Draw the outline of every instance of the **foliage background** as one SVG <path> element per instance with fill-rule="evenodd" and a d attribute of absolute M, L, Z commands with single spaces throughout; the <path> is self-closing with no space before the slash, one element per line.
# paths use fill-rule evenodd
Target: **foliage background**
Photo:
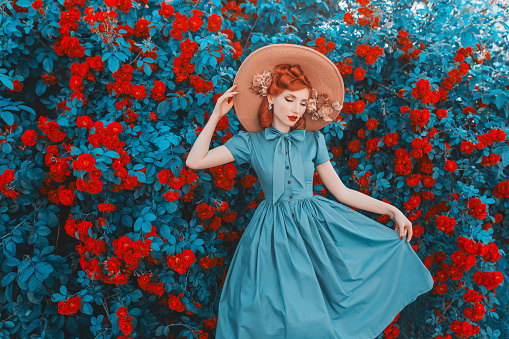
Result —
<path fill-rule="evenodd" d="M 213 338 L 220 292 L 235 247 L 263 194 L 251 168 L 233 163 L 195 172 L 184 166 L 186 154 L 206 122 L 217 98 L 230 86 L 241 61 L 254 50 L 270 43 L 295 43 L 315 48 L 329 57 L 343 73 L 346 89 L 345 106 L 338 119 L 323 129 L 335 168 L 347 186 L 388 202 L 401 209 L 414 224 L 413 247 L 436 279 L 434 289 L 403 310 L 379 337 L 398 338 L 509 338 L 506 273 L 507 265 L 509 191 L 507 122 L 509 117 L 508 14 L 507 4 L 495 2 L 449 1 L 256 1 L 82 1 L 1 1 L 0 125 L 0 227 L 1 251 L 0 338 Z M 241 128 L 232 110 L 218 125 L 210 147 L 220 146 Z M 331 196 L 315 175 L 316 194 Z M 393 227 L 388 216 L 370 216 Z"/>

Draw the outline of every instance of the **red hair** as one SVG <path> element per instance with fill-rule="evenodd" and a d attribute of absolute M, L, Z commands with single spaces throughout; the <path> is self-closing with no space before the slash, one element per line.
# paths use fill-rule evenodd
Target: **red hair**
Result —
<path fill-rule="evenodd" d="M 288 64 L 280 64 L 275 67 L 274 73 L 272 74 L 273 78 L 267 89 L 267 94 L 270 94 L 273 98 L 277 96 L 287 89 L 291 91 L 297 91 L 307 87 L 310 94 L 312 90 L 310 83 L 304 74 L 299 64 L 292 65 Z M 273 109 L 268 108 L 269 104 L 267 96 L 264 96 L 258 111 L 258 116 L 260 125 L 263 129 L 271 127 L 274 115 Z M 290 128 L 290 130 L 305 129 L 306 123 L 306 116 L 304 113 L 295 125 Z"/>

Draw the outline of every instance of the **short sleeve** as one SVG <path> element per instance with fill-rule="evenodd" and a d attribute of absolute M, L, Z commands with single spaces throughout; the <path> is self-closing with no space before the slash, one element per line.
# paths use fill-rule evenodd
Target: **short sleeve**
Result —
<path fill-rule="evenodd" d="M 233 156 L 236 162 L 239 164 L 250 162 L 251 154 L 251 133 L 244 131 L 240 131 L 223 144 L 223 145 L 227 147 Z"/>
<path fill-rule="evenodd" d="M 322 132 L 318 130 L 315 130 L 314 133 L 315 139 L 317 143 L 317 151 L 316 156 L 313 162 L 314 162 L 315 166 L 318 166 L 326 162 L 330 159 L 324 136 Z"/>

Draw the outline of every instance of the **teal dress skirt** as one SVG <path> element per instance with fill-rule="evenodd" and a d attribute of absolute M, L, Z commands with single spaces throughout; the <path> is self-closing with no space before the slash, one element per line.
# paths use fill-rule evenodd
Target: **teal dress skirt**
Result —
<path fill-rule="evenodd" d="M 235 250 L 223 285 L 218 309 L 216 339 L 311 339 L 372 339 L 377 337 L 394 319 L 401 310 L 419 296 L 431 290 L 434 284 L 433 277 L 409 244 L 406 237 L 400 239 L 398 232 L 338 202 L 312 193 L 314 168 L 330 159 L 323 134 L 319 131 L 295 130 L 285 134 L 272 126 L 256 133 L 240 132 L 225 143 L 238 164 L 249 163 L 257 175 L 265 196 L 256 209 Z"/>

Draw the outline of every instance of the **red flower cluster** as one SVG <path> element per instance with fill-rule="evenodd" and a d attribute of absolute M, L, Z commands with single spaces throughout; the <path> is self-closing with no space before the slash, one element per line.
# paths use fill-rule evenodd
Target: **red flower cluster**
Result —
<path fill-rule="evenodd" d="M 408 211 L 410 211 L 416 209 L 421 203 L 421 197 L 418 195 L 414 194 L 406 201 L 404 201 L 403 206 L 404 209 Z"/>
<path fill-rule="evenodd" d="M 457 243 L 459 247 L 469 254 L 476 255 L 481 255 L 485 261 L 498 261 L 501 257 L 499 252 L 499 248 L 493 243 L 488 244 L 484 245 L 471 239 L 466 238 L 463 236 L 459 236 Z"/>
<path fill-rule="evenodd" d="M 123 235 L 123 236 L 117 239 L 113 240 L 112 244 L 113 246 L 115 255 L 126 262 L 126 269 L 131 272 L 138 267 L 139 261 L 142 257 L 148 257 L 152 242 L 147 236 L 144 243 L 143 240 L 139 239 L 135 242 L 127 236 Z"/>
<path fill-rule="evenodd" d="M 477 303 L 482 301 L 484 299 L 484 295 L 472 289 L 470 289 L 467 287 L 464 289 L 467 291 L 463 296 L 465 302 Z"/>
<path fill-rule="evenodd" d="M 171 5 L 165 2 L 161 2 L 161 9 L 158 10 L 158 15 L 162 16 L 168 19 L 169 18 L 174 15 L 174 7 Z"/>
<path fill-rule="evenodd" d="M 425 50 L 425 46 L 423 42 L 421 42 L 419 48 L 414 48 L 414 43 L 409 40 L 408 36 L 409 32 L 402 30 L 398 31 L 397 41 L 400 45 L 404 45 L 399 49 L 405 52 L 397 58 L 403 60 L 404 63 L 408 63 L 410 59 L 416 59 L 420 56 L 421 50 Z M 412 53 L 408 53 L 410 49 L 413 49 Z"/>
<path fill-rule="evenodd" d="M 418 159 L 423 158 L 424 154 L 428 154 L 432 149 L 433 148 L 429 141 L 429 138 L 414 138 L 411 143 L 413 149 L 412 150 L 410 154 L 414 158 Z"/>
<path fill-rule="evenodd" d="M 363 68 L 359 67 L 355 69 L 354 73 L 354 77 L 356 81 L 360 81 L 364 80 L 366 71 Z"/>
<path fill-rule="evenodd" d="M 484 219 L 486 218 L 487 208 L 486 204 L 481 203 L 481 200 L 478 198 L 470 198 L 467 205 L 469 208 L 469 214 L 473 217 L 479 219 Z"/>
<path fill-rule="evenodd" d="M 489 272 L 476 271 L 473 275 L 473 281 L 478 284 L 478 285 L 483 286 L 490 290 L 494 289 L 500 285 L 504 282 L 504 278 L 502 272 L 499 271 Z"/>
<path fill-rule="evenodd" d="M 112 77 L 117 80 L 113 83 L 108 83 L 106 87 L 110 95 L 113 95 L 113 91 L 115 91 L 115 96 L 119 97 L 122 95 L 129 95 L 138 100 L 144 99 L 147 95 L 146 88 L 142 85 L 133 85 L 131 81 L 134 71 L 131 65 L 127 64 L 123 64 L 116 72 L 112 73 Z"/>
<path fill-rule="evenodd" d="M 196 212 L 198 213 L 198 217 L 202 219 L 207 219 L 211 218 L 214 214 L 215 210 L 215 207 L 211 205 L 209 205 L 205 203 L 200 203 L 196 208 Z"/>
<path fill-rule="evenodd" d="M 98 210 L 103 213 L 110 213 L 115 211 L 116 209 L 116 205 L 109 203 L 99 203 L 98 206 Z"/>
<path fill-rule="evenodd" d="M 454 227 L 456 224 L 456 220 L 445 215 L 440 215 L 435 218 L 435 222 L 436 228 L 442 231 L 448 235 L 451 236 L 454 232 Z"/>
<path fill-rule="evenodd" d="M 180 274 L 185 274 L 187 270 L 195 261 L 195 255 L 192 251 L 188 249 L 183 249 L 182 253 L 178 253 L 174 255 L 169 255 L 167 258 L 167 262 L 168 266 L 176 271 Z"/>
<path fill-rule="evenodd" d="M 186 309 L 184 304 L 182 302 L 179 297 L 173 294 L 169 294 L 168 301 L 169 308 L 178 312 L 182 312 Z"/>
<path fill-rule="evenodd" d="M 212 258 L 208 256 L 204 256 L 206 257 L 200 257 L 199 261 L 199 265 L 204 269 L 209 269 L 215 266 L 220 266 L 224 265 L 224 257 L 217 257 L 215 256 Z"/>
<path fill-rule="evenodd" d="M 47 118 L 43 116 L 40 116 L 39 119 L 38 126 L 41 130 L 51 141 L 55 142 L 59 142 L 63 141 L 66 136 L 67 136 L 66 133 L 60 130 L 60 125 L 55 121 L 50 121 L 48 122 Z"/>
<path fill-rule="evenodd" d="M 425 109 L 412 109 L 410 116 L 409 116 L 413 131 L 419 131 L 421 128 L 426 126 L 429 121 L 430 117 L 430 112 L 428 109 L 424 108 Z"/>
<path fill-rule="evenodd" d="M 368 157 L 379 151 L 380 149 L 378 145 L 381 139 L 379 138 L 373 138 L 366 141 L 365 153 L 366 152 L 367 153 L 367 157 Z"/>
<path fill-rule="evenodd" d="M 150 94 L 153 99 L 157 101 L 162 101 L 166 99 L 165 93 L 166 89 L 166 87 L 165 83 L 159 80 L 155 80 L 153 87 L 149 90 L 151 90 L 151 94 Z"/>
<path fill-rule="evenodd" d="M 390 147 L 398 144 L 399 137 L 399 133 L 397 132 L 393 132 L 395 133 L 388 133 L 383 136 L 384 144 L 388 147 Z"/>
<path fill-rule="evenodd" d="M 454 173 L 458 167 L 457 163 L 455 161 L 451 160 L 446 160 L 444 166 L 444 170 L 445 170 L 451 173 Z"/>
<path fill-rule="evenodd" d="M 395 173 L 398 175 L 406 176 L 406 175 L 410 174 L 412 167 L 410 155 L 408 153 L 405 149 L 400 148 L 395 151 L 395 155 L 396 157 L 394 161 L 395 163 Z"/>
<path fill-rule="evenodd" d="M 335 43 L 332 41 L 326 41 L 324 37 L 317 37 L 319 38 L 315 39 L 315 44 L 314 49 L 325 55 L 325 54 L 334 50 L 335 48 Z"/>
<path fill-rule="evenodd" d="M 473 326 L 469 323 L 467 321 L 463 322 L 458 320 L 455 320 L 451 323 L 450 328 L 454 333 L 457 338 L 469 338 L 479 333 L 481 331 L 480 330 L 479 326 Z"/>
<path fill-rule="evenodd" d="M 509 180 L 505 180 L 497 184 L 493 190 L 493 194 L 495 194 L 498 198 L 502 199 L 503 198 L 509 198 Z"/>
<path fill-rule="evenodd" d="M 196 181 L 197 177 L 196 173 L 184 167 L 180 172 L 177 178 L 172 171 L 168 169 L 162 169 L 158 174 L 158 180 L 161 184 L 165 185 L 169 185 L 172 189 L 180 189 L 183 185 L 187 183 L 187 184 L 191 185 Z"/>
<path fill-rule="evenodd" d="M 216 231 L 222 226 L 222 219 L 218 216 L 213 216 L 208 224 L 205 224 L 204 227 L 205 230 Z"/>
<path fill-rule="evenodd" d="M 364 101 L 360 100 L 358 100 L 354 102 L 345 102 L 343 103 L 343 107 L 341 112 L 346 114 L 357 113 L 362 113 L 364 110 L 366 105 Z"/>
<path fill-rule="evenodd" d="M 190 76 L 188 75 L 195 71 L 195 65 L 190 60 L 199 49 L 198 43 L 194 40 L 192 43 L 190 39 L 186 39 L 180 43 L 180 50 L 182 51 L 179 56 L 173 59 L 173 71 L 175 74 L 175 82 L 182 82 Z"/>
<path fill-rule="evenodd" d="M 239 17 L 241 17 L 247 21 L 249 20 L 249 14 L 243 14 L 242 9 L 237 5 L 236 1 L 230 1 L 223 5 L 220 9 L 222 12 L 222 17 L 232 22 L 234 22 L 240 19 Z"/>
<path fill-rule="evenodd" d="M 480 52 L 480 57 L 478 58 L 472 57 L 472 60 L 477 63 L 479 64 L 483 64 L 483 60 L 485 59 L 489 60 L 491 59 L 491 55 L 490 52 L 484 50 L 485 45 L 482 45 L 478 43 L 476 43 L 477 50 Z M 507 86 L 506 89 L 509 89 Z"/>
<path fill-rule="evenodd" d="M 240 181 L 241 185 L 245 188 L 251 188 L 256 183 L 258 179 L 254 176 L 250 174 L 245 174 Z"/>
<path fill-rule="evenodd" d="M 10 189 L 6 186 L 14 180 L 14 169 L 8 169 L 3 172 L 0 176 L 0 191 L 7 196 L 13 199 L 16 199 L 19 195 L 20 193 Z"/>
<path fill-rule="evenodd" d="M 58 149 L 58 145 L 50 145 L 46 147 L 45 163 L 50 169 L 45 180 L 45 184 L 49 184 L 53 180 L 57 182 L 64 182 L 70 173 L 69 169 L 70 165 L 67 161 L 71 160 L 73 158 L 71 156 L 67 157 L 62 157 Z M 42 193 L 49 193 L 50 197 L 55 194 L 52 185 L 50 190 L 48 187 L 43 187 L 41 190 Z M 68 186 L 73 187 L 73 191 L 75 189 L 75 185 L 72 183 Z M 56 203 L 58 203 L 58 199 L 50 199 Z M 67 148 L 66 146 L 66 151 L 70 151 Z"/>
<path fill-rule="evenodd" d="M 66 315 L 75 314 L 81 307 L 81 299 L 79 296 L 75 296 L 68 299 L 64 301 L 59 301 L 58 304 L 58 310 L 59 314 Z"/>
<path fill-rule="evenodd" d="M 337 67 L 340 72 L 342 77 L 346 77 L 346 75 L 352 74 L 353 70 L 353 68 L 351 64 L 352 62 L 351 58 L 347 57 L 348 58 L 345 58 L 343 62 L 339 62 L 337 65 Z"/>
<path fill-rule="evenodd" d="M 361 4 L 361 7 L 356 10 L 359 14 L 357 18 L 357 22 L 362 26 L 369 25 L 369 27 L 373 29 L 379 27 L 379 23 L 380 17 L 373 15 L 377 9 L 371 5 L 368 6 L 370 0 L 357 0 L 357 3 Z M 355 25 L 354 9 L 353 11 L 347 12 L 343 15 L 343 19 L 347 25 L 351 26 Z"/>
<path fill-rule="evenodd" d="M 479 321 L 483 319 L 486 312 L 485 306 L 484 305 L 480 303 L 476 303 L 473 308 L 467 308 L 463 311 L 463 315 L 468 319 L 472 320 L 473 321 Z"/>
<path fill-rule="evenodd" d="M 457 250 L 451 255 L 451 259 L 453 263 L 449 268 L 449 272 L 452 279 L 459 280 L 463 275 L 463 273 L 469 270 L 476 265 L 476 259 L 475 255 L 469 254 L 461 250 Z"/>
<path fill-rule="evenodd" d="M 133 317 L 127 315 L 127 307 L 119 307 L 116 313 L 115 313 L 119 320 L 119 328 L 124 334 L 124 336 L 128 336 L 133 330 L 132 324 L 133 322 Z"/>
<path fill-rule="evenodd" d="M 78 38 L 65 35 L 62 35 L 58 37 L 53 45 L 53 50 L 58 56 L 62 56 L 66 55 L 72 58 L 82 58 L 84 55 L 84 47 L 80 43 Z"/>
<path fill-rule="evenodd" d="M 190 83 L 194 88 L 196 93 L 206 93 L 213 89 L 214 87 L 212 82 L 208 80 L 206 80 L 206 81 L 199 76 L 197 75 L 190 75 Z"/>
<path fill-rule="evenodd" d="M 25 130 L 24 134 L 21 136 L 21 140 L 25 146 L 33 146 L 35 145 L 37 140 L 43 137 L 34 130 Z"/>
<path fill-rule="evenodd" d="M 152 276 L 153 275 L 147 272 L 139 277 L 138 278 L 137 280 L 140 287 L 141 288 L 146 291 L 150 293 L 154 293 L 160 296 L 164 293 L 165 289 L 164 288 L 164 284 L 161 282 L 155 283 L 151 283 L 150 281 Z"/>
<path fill-rule="evenodd" d="M 440 99 L 440 93 L 438 90 L 434 91 L 431 88 L 429 81 L 425 79 L 419 79 L 416 84 L 413 88 L 411 93 L 413 98 L 420 99 L 423 104 L 433 104 L 437 103 Z"/>
<path fill-rule="evenodd" d="M 91 154 L 87 153 L 83 153 L 78 156 L 78 158 L 73 163 L 73 169 L 77 171 L 83 171 L 83 170 L 87 171 L 91 171 L 97 168 L 93 167 L 95 166 L 96 161 L 94 157 Z"/>
<path fill-rule="evenodd" d="M 384 52 L 383 48 L 377 46 L 371 47 L 368 45 L 363 44 L 359 44 L 356 48 L 355 53 L 356 55 L 365 59 L 365 63 L 368 65 L 373 65 Z"/>
<path fill-rule="evenodd" d="M 491 166 L 497 164 L 501 159 L 501 158 L 498 154 L 494 153 L 491 153 L 487 156 L 483 156 L 481 163 L 484 166 Z"/>
<path fill-rule="evenodd" d="M 222 22 L 222 17 L 215 13 L 212 13 L 208 18 L 208 23 L 207 30 L 217 33 L 221 28 Z"/>
<path fill-rule="evenodd" d="M 234 184 L 234 179 L 237 173 L 237 169 L 234 164 L 230 163 L 227 164 L 213 167 L 208 170 L 213 174 L 214 178 L 214 183 L 216 186 L 225 190 L 231 190 Z"/>

